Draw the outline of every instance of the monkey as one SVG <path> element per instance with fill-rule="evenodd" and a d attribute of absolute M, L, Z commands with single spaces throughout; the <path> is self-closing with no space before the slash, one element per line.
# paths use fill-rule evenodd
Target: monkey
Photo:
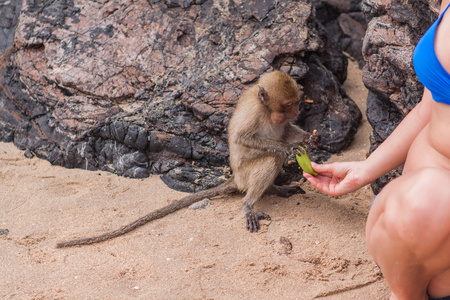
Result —
<path fill-rule="evenodd" d="M 280 71 L 275 71 L 263 75 L 257 84 L 248 90 L 242 95 L 230 120 L 228 128 L 229 140 L 230 163 L 233 174 L 233 180 L 239 191 L 245 193 L 243 200 L 243 212 L 247 229 L 251 232 L 257 232 L 260 228 L 259 219 L 265 219 L 270 220 L 270 215 L 254 210 L 254 205 L 265 193 L 269 193 L 284 197 L 288 197 L 296 193 L 305 193 L 299 186 L 282 187 L 274 185 L 274 181 L 281 170 L 286 157 L 300 144 L 308 143 L 316 146 L 320 141 L 320 136 L 316 134 L 310 135 L 290 122 L 299 115 L 298 105 L 300 94 L 296 81 L 287 74 Z"/>
<path fill-rule="evenodd" d="M 243 211 L 247 230 L 251 232 L 257 232 L 260 228 L 259 220 L 264 219 L 271 220 L 269 215 L 255 210 L 254 205 L 264 194 L 275 194 L 286 198 L 297 193 L 305 193 L 300 186 L 292 186 L 282 187 L 274 184 L 275 179 L 281 170 L 286 158 L 299 144 L 317 146 L 320 141 L 320 135 L 308 133 L 290 122 L 299 115 L 298 105 L 300 98 L 300 91 L 296 81 L 286 73 L 279 71 L 273 71 L 262 76 L 257 83 L 244 92 L 238 101 L 228 125 L 228 141 L 232 174 L 228 180 L 216 187 L 189 195 L 162 208 L 152 212 L 123 227 L 96 237 L 74 240 L 58 243 L 56 247 L 59 248 L 97 243 L 114 238 L 129 232 L 153 220 L 158 219 L 203 199 L 239 192 L 245 194 L 243 201 Z"/>

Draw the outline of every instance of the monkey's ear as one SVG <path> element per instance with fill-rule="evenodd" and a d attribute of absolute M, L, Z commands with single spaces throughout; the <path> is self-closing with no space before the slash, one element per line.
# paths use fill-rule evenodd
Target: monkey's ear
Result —
<path fill-rule="evenodd" d="M 262 103 L 263 105 L 268 106 L 269 97 L 267 91 L 262 87 L 258 85 L 258 97 Z"/>

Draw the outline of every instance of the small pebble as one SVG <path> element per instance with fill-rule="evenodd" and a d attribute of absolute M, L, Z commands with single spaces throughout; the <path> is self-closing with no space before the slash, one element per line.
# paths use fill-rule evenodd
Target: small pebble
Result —
<path fill-rule="evenodd" d="M 28 148 L 27 148 L 24 153 L 24 155 L 25 157 L 30 159 L 34 157 L 35 156 L 33 152 Z"/>
<path fill-rule="evenodd" d="M 189 206 L 189 209 L 196 210 L 204 208 L 210 205 L 211 205 L 215 204 L 210 200 L 206 198 L 201 201 L 197 202 Z"/>
<path fill-rule="evenodd" d="M 0 229 L 0 235 L 8 235 L 9 234 L 9 230 L 7 229 Z"/>
<path fill-rule="evenodd" d="M 55 291 L 58 293 L 60 293 L 62 291 L 61 288 L 57 288 Z"/>

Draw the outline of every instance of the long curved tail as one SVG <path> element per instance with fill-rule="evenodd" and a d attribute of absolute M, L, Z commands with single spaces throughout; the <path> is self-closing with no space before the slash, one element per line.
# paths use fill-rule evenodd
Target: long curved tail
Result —
<path fill-rule="evenodd" d="M 205 198 L 214 196 L 230 194 L 238 191 L 237 187 L 234 182 L 233 178 L 231 178 L 224 183 L 216 187 L 189 195 L 162 208 L 152 212 L 116 230 L 97 236 L 88 238 L 72 240 L 59 243 L 55 246 L 59 248 L 84 245 L 92 244 L 102 242 L 125 234 L 156 219 L 162 218 L 167 215 L 190 205 Z"/>

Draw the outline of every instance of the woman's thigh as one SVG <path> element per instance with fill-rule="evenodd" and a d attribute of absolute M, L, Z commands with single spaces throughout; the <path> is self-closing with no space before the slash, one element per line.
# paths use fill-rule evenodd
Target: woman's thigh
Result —
<path fill-rule="evenodd" d="M 450 293 L 450 239 L 450 171 L 436 168 L 429 168 L 407 173 L 392 181 L 381 191 L 373 205 L 369 214 L 366 231 L 369 249 L 375 259 L 381 261 L 388 255 L 395 252 L 394 248 L 390 251 L 384 251 L 380 250 L 383 244 L 394 243 L 405 250 L 399 255 L 411 255 L 421 267 L 427 269 L 429 293 L 433 295 L 445 293 Z"/>
<path fill-rule="evenodd" d="M 410 229 L 409 234 L 418 234 L 419 236 L 426 230 L 431 230 L 441 232 L 446 236 L 445 232 L 450 233 L 450 171 L 444 169 L 432 168 L 410 172 L 401 176 L 390 183 L 381 191 L 371 209 L 368 220 L 368 226 L 373 225 L 373 221 L 383 214 L 387 221 L 397 229 L 401 226 L 406 226 L 405 230 Z M 417 229 L 417 233 L 412 231 Z"/>

